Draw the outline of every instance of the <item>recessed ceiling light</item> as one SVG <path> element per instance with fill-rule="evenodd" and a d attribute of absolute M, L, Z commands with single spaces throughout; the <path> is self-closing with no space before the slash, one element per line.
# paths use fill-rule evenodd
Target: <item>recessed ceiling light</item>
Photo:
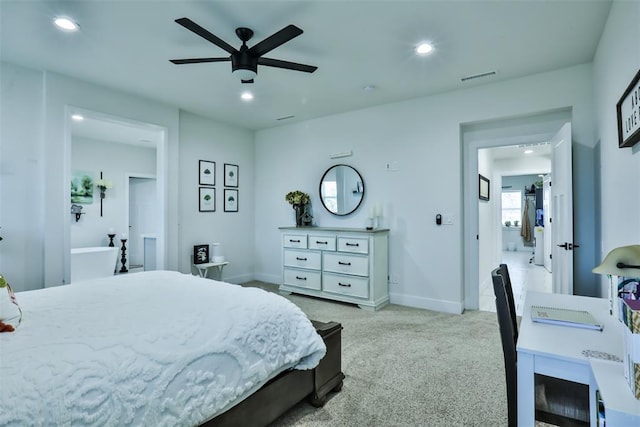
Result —
<path fill-rule="evenodd" d="M 524 154 L 529 154 L 533 153 L 533 150 L 532 150 L 528 149 L 530 150 L 526 150 L 525 149 Z"/>
<path fill-rule="evenodd" d="M 371 92 L 376 90 L 377 89 L 375 85 L 371 84 L 369 84 L 362 87 L 365 92 Z"/>
<path fill-rule="evenodd" d="M 250 101 L 254 99 L 254 95 L 250 92 L 243 92 L 241 95 L 241 99 L 245 101 Z"/>
<path fill-rule="evenodd" d="M 73 114 L 71 117 L 72 119 L 76 121 L 80 121 L 84 120 L 84 117 L 82 115 L 78 114 Z"/>
<path fill-rule="evenodd" d="M 54 19 L 54 24 L 61 29 L 65 30 L 66 31 L 77 31 L 78 29 L 78 25 L 68 17 L 58 17 Z"/>
<path fill-rule="evenodd" d="M 430 43 L 424 42 L 419 44 L 418 44 L 415 49 L 416 54 L 421 55 L 427 55 L 433 51 L 433 47 Z"/>

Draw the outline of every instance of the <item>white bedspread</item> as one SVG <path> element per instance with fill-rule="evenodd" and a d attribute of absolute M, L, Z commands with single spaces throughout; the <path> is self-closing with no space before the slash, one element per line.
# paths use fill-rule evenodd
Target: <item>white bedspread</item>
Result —
<path fill-rule="evenodd" d="M 278 373 L 288 368 L 309 369 L 315 367 L 326 352 L 324 343 L 302 311 L 286 299 L 259 289 L 242 287 L 174 272 L 145 272 L 34 291 L 18 293 L 17 298 L 24 312 L 24 319 L 15 333 L 0 333 L 0 425 L 19 426 L 37 425 L 152 426 L 195 426 L 209 419 L 257 388 Z"/>

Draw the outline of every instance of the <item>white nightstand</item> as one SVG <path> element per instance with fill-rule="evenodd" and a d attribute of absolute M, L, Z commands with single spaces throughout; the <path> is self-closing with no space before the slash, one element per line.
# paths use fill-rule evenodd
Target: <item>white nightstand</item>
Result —
<path fill-rule="evenodd" d="M 216 269 L 217 273 L 215 279 L 221 281 L 222 279 L 222 273 L 224 266 L 229 264 L 228 260 L 223 262 L 214 262 L 199 264 L 194 264 L 197 268 L 201 277 L 205 278 L 207 277 L 208 269 L 212 267 Z"/>

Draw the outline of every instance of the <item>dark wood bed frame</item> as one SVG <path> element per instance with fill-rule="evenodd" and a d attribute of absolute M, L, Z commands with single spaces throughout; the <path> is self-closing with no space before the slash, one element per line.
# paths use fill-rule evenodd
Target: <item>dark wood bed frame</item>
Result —
<path fill-rule="evenodd" d="M 201 427 L 227 426 L 250 427 L 266 426 L 275 420 L 303 399 L 308 398 L 311 404 L 317 407 L 323 406 L 327 399 L 330 391 L 340 391 L 345 377 L 341 370 L 341 324 L 334 322 L 324 322 L 311 321 L 326 345 L 328 351 L 317 367 L 311 370 L 289 370 L 282 373 L 270 381 L 249 397 L 230 409 L 205 423 Z"/>

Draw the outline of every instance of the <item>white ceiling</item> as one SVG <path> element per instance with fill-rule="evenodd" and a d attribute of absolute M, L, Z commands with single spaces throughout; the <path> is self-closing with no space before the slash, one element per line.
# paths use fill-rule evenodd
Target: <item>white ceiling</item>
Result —
<path fill-rule="evenodd" d="M 535 0 L 459 1 L 412 0 L 408 1 L 331 1 L 158 1 L 150 0 L 128 1 L 18 1 L 0 0 L 0 59 L 20 65 L 53 71 L 149 98 L 224 122 L 250 129 L 260 129 L 367 107 L 543 72 L 592 61 L 610 6 L 610 0 L 539 1 Z M 236 27 L 245 26 L 255 30 L 249 47 L 289 24 L 303 28 L 304 34 L 269 52 L 268 57 L 319 66 L 314 74 L 260 66 L 254 85 L 242 84 L 232 76 L 230 62 L 183 65 L 171 64 L 168 59 L 225 56 L 225 52 L 174 22 L 179 17 L 189 18 L 235 47 L 241 44 L 234 32 Z M 78 33 L 65 33 L 53 28 L 52 18 L 62 14 L 72 17 L 82 27 Z M 429 39 L 435 46 L 435 52 L 426 58 L 413 55 L 415 43 Z M 461 77 L 496 70 L 497 75 L 463 82 Z M 256 97 L 250 104 L 240 100 L 239 94 L 249 88 Z M 375 85 L 375 91 L 362 90 L 366 85 Z M 281 122 L 277 118 L 291 115 L 296 117 Z"/>

